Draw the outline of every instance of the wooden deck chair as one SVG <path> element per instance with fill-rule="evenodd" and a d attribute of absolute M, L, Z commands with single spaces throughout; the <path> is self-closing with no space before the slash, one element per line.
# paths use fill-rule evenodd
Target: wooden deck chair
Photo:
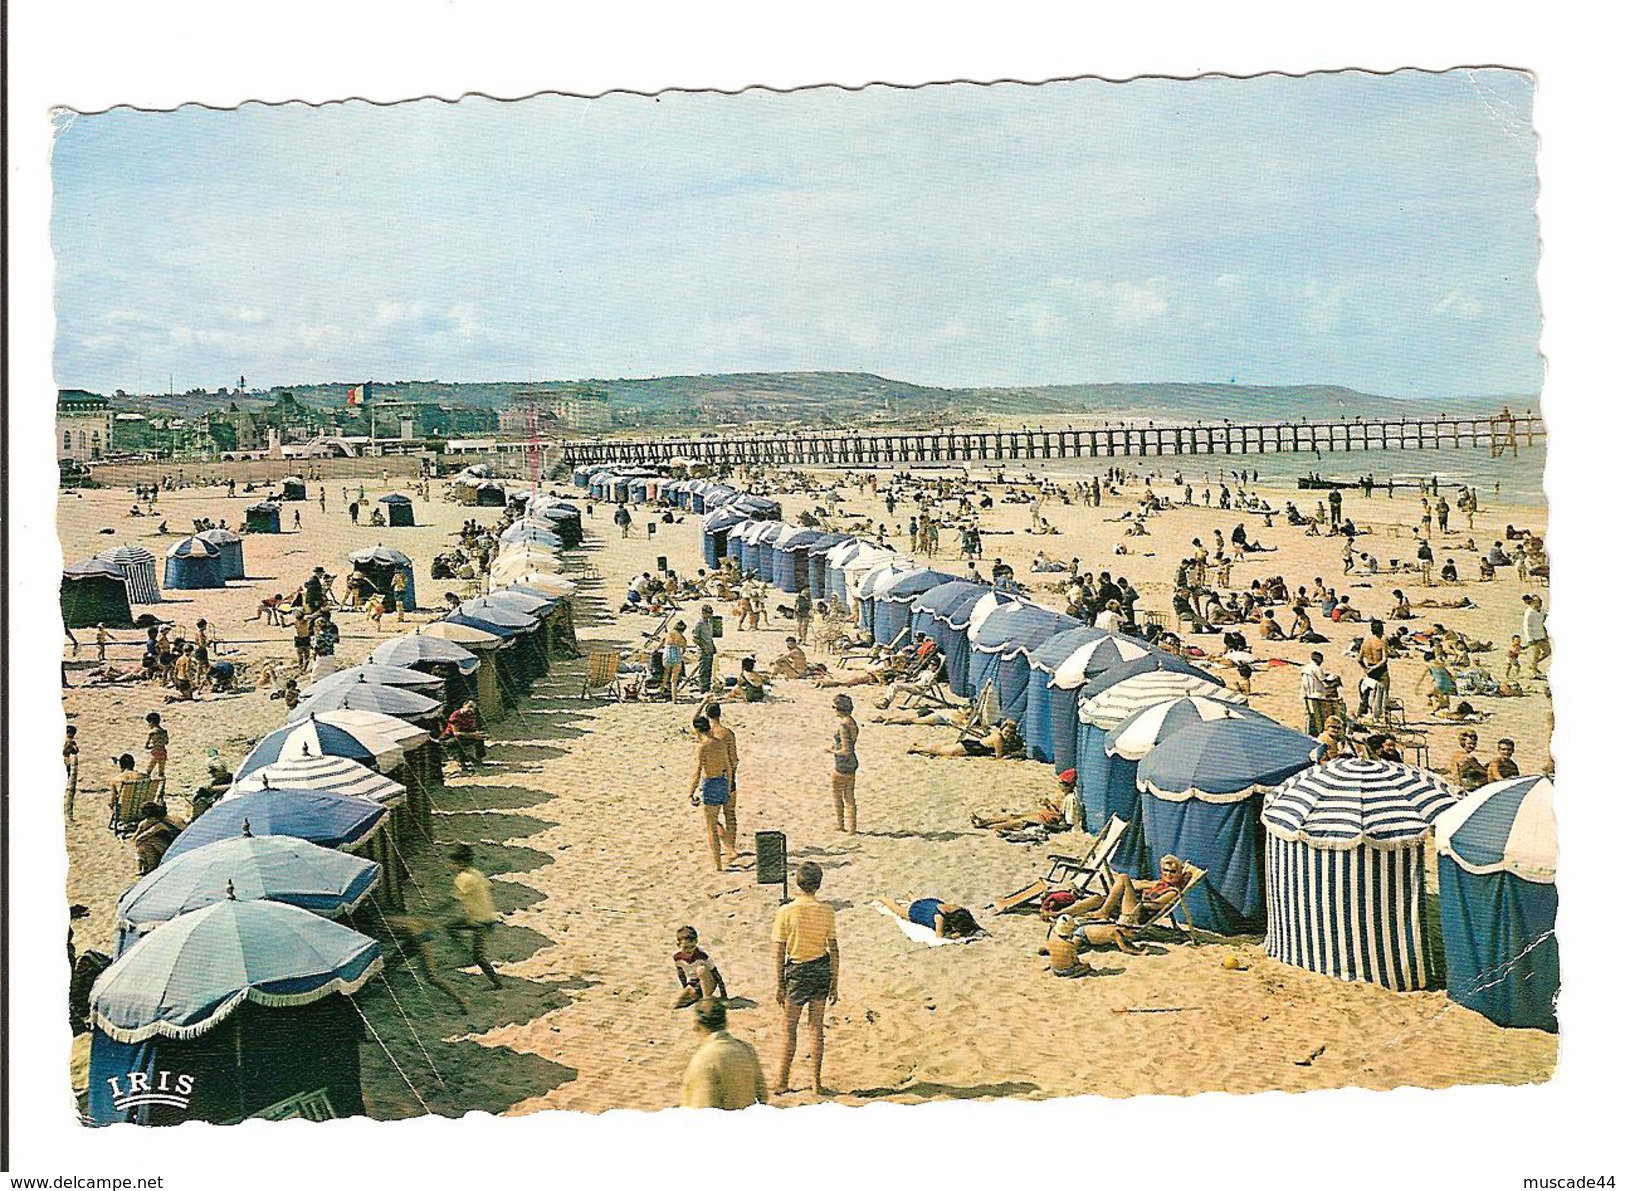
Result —
<path fill-rule="evenodd" d="M 882 657 L 894 653 L 909 640 L 909 629 L 905 626 L 891 641 L 880 648 L 879 652 Z M 869 660 L 876 651 L 872 647 L 868 649 L 849 651 L 841 656 L 837 661 L 837 665 L 843 668 L 847 667 L 849 662 L 859 660 Z"/>
<path fill-rule="evenodd" d="M 1200 944 L 1197 930 L 1191 920 L 1188 908 L 1185 904 L 1186 897 L 1206 876 L 1206 870 L 1183 861 L 1189 879 L 1170 902 L 1152 918 L 1144 923 L 1124 928 L 1132 937 L 1153 929 L 1175 930 L 1183 934 L 1194 945 Z"/>
<path fill-rule="evenodd" d="M 1070 883 L 1078 894 L 1109 892 L 1113 876 L 1109 862 L 1129 824 L 1115 814 L 1081 857 L 1050 853 L 1050 868 L 1046 877 L 996 900 L 989 907 L 995 914 L 1001 914 L 1041 899 L 1046 893 Z"/>
<path fill-rule="evenodd" d="M 108 826 L 116 835 L 123 837 L 133 833 L 141 822 L 141 806 L 153 802 L 162 802 L 163 780 L 155 778 L 142 778 L 123 785 L 110 793 L 110 812 Z"/>
<path fill-rule="evenodd" d="M 999 711 L 996 695 L 991 683 L 986 683 L 971 704 L 969 717 L 964 727 L 960 729 L 958 740 L 963 742 L 991 729 L 999 718 Z"/>
<path fill-rule="evenodd" d="M 604 695 L 620 701 L 623 697 L 619 667 L 621 655 L 618 651 L 593 651 L 588 652 L 587 663 L 580 694 L 581 700 L 593 695 Z"/>

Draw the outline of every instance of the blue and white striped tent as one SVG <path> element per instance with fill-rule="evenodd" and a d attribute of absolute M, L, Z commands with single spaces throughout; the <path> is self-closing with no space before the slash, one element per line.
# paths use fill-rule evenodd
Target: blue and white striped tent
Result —
<path fill-rule="evenodd" d="M 1432 773 L 1389 762 L 1343 758 L 1298 774 L 1264 797 L 1263 821 L 1266 832 L 1267 954 L 1282 962 L 1350 981 L 1366 981 L 1399 991 L 1425 988 L 1442 976 L 1437 959 L 1429 955 L 1424 894 L 1425 845 L 1436 819 L 1457 800 L 1459 794 Z"/>
<path fill-rule="evenodd" d="M 1060 689 L 1059 680 L 1071 680 L 1066 666 L 1057 674 L 1057 694 L 1052 700 L 1052 717 L 1067 706 L 1074 707 L 1069 765 L 1060 767 L 1063 752 L 1060 724 L 1056 726 L 1057 767 L 1076 768 L 1080 797 L 1091 832 L 1110 813 L 1118 813 L 1115 807 L 1137 805 L 1131 782 L 1119 787 L 1120 800 L 1106 800 L 1108 760 L 1105 751 L 1105 736 L 1132 713 L 1156 702 L 1190 693 L 1204 693 L 1223 700 L 1230 695 L 1220 680 L 1179 657 L 1160 650 L 1153 650 L 1099 673 L 1074 690 Z"/>
<path fill-rule="evenodd" d="M 1038 606 L 1014 597 L 1009 602 L 996 606 L 969 631 L 970 656 L 969 661 L 969 684 L 972 693 L 978 696 L 992 683 L 998 660 L 1006 644 L 1017 632 L 1021 619 Z"/>
<path fill-rule="evenodd" d="M 813 543 L 823 536 L 822 530 L 811 528 L 797 528 L 781 534 L 774 543 L 773 558 L 773 584 L 779 590 L 793 595 L 809 585 L 808 567 L 809 559 L 807 551 Z"/>
<path fill-rule="evenodd" d="M 1150 875 L 1152 858 L 1172 854 L 1207 871 L 1206 879 L 1190 892 L 1186 906 L 1192 926 L 1224 936 L 1257 932 L 1265 926 L 1264 837 L 1259 820 L 1263 797 L 1282 781 L 1310 766 L 1321 748 L 1315 739 L 1256 714 L 1211 719 L 1175 732 L 1150 750 L 1138 764 L 1139 816 L 1145 852 L 1141 875 Z"/>
<path fill-rule="evenodd" d="M 781 521 L 760 522 L 744 535 L 744 546 L 742 560 L 742 570 L 747 574 L 755 573 L 763 581 L 771 578 L 772 543 L 791 527 Z"/>
<path fill-rule="evenodd" d="M 885 644 L 891 638 L 881 638 L 875 629 L 878 602 L 882 595 L 905 576 L 922 568 L 911 558 L 907 558 L 881 547 L 873 547 L 873 554 L 859 553 L 846 565 L 848 591 L 855 591 L 859 623 L 863 628 L 873 634 L 878 642 Z M 854 584 L 854 576 L 862 573 L 862 578 Z"/>
<path fill-rule="evenodd" d="M 1044 643 L 1070 629 L 1082 627 L 1079 621 L 1035 604 L 1023 603 L 1002 607 L 989 616 L 972 642 L 971 683 L 978 692 L 991 683 L 1001 716 L 1021 722 L 1024 718 L 1031 674 L 1030 656 Z"/>
<path fill-rule="evenodd" d="M 1435 823 L 1439 863 L 1440 912 L 1449 998 L 1505 1027 L 1557 1030 L 1555 1007 L 1560 972 L 1558 942 L 1555 933 L 1557 840 L 1551 779 L 1535 774 L 1486 785 L 1442 812 Z"/>
<path fill-rule="evenodd" d="M 808 547 L 808 584 L 810 596 L 816 601 L 828 597 L 828 562 L 840 546 L 856 540 L 851 535 L 835 532 L 823 535 Z"/>
<path fill-rule="evenodd" d="M 731 527 L 726 533 L 726 556 L 742 569 L 746 536 L 759 522 L 752 520 L 745 520 Z"/>
<path fill-rule="evenodd" d="M 152 553 L 143 547 L 126 545 L 110 549 L 97 555 L 96 559 L 111 563 L 124 575 L 131 605 L 159 603 L 163 600 L 157 584 L 155 559 Z"/>

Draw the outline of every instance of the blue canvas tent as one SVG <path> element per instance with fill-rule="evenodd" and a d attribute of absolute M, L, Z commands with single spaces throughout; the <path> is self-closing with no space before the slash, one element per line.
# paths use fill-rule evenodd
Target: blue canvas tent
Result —
<path fill-rule="evenodd" d="M 1104 631 L 1085 624 L 1059 632 L 1033 649 L 1028 657 L 1030 672 L 1022 724 L 1022 734 L 1027 746 L 1029 758 L 1045 762 L 1054 761 L 1053 728 L 1051 717 L 1052 683 L 1058 666 L 1085 645 L 1110 636 Z M 1066 721 L 1070 736 L 1076 734 L 1070 718 Z"/>
<path fill-rule="evenodd" d="M 1084 626 L 1077 619 L 1042 608 L 1027 606 L 1016 618 L 990 672 L 998 705 L 1003 716 L 1024 723 L 1032 676 L 1031 657 L 1046 642 L 1073 629 Z"/>
<path fill-rule="evenodd" d="M 360 572 L 372 589 L 384 596 L 386 609 L 393 612 L 396 602 L 396 594 L 393 589 L 393 578 L 396 573 L 404 574 L 406 585 L 398 600 L 405 611 L 416 611 L 414 569 L 412 560 L 402 552 L 380 544 L 374 547 L 351 552 L 347 557 L 355 571 Z"/>
<path fill-rule="evenodd" d="M 405 494 L 391 493 L 378 498 L 377 504 L 385 513 L 387 525 L 391 527 L 412 527 L 415 523 L 413 502 Z"/>
<path fill-rule="evenodd" d="M 216 547 L 219 552 L 222 577 L 228 581 L 246 579 L 246 574 L 241 536 L 228 529 L 214 528 L 196 535 L 202 540 Z"/>
<path fill-rule="evenodd" d="M 268 501 L 248 505 L 244 511 L 243 533 L 267 533 L 276 534 L 281 532 L 279 504 Z"/>
<path fill-rule="evenodd" d="M 916 598 L 914 618 L 911 629 L 915 634 L 924 633 L 936 642 L 944 657 L 949 688 L 956 695 L 965 699 L 972 693 L 970 676 L 971 650 L 969 631 L 973 622 L 977 623 L 1000 605 L 1013 602 L 1014 597 L 994 591 L 988 585 L 968 580 L 954 580 L 926 591 Z"/>
<path fill-rule="evenodd" d="M 758 523 L 744 535 L 744 546 L 741 563 L 742 570 L 746 575 L 754 574 L 765 581 L 771 577 L 772 544 L 780 534 L 792 528 L 781 521 Z"/>
<path fill-rule="evenodd" d="M 1082 639 L 1069 654 L 1051 661 L 1054 668 L 1047 683 L 1046 698 L 1050 711 L 1052 761 L 1057 774 L 1077 767 L 1077 746 L 1079 731 L 1078 710 L 1083 689 L 1095 680 L 1130 661 L 1143 659 L 1151 655 L 1150 647 L 1132 639 L 1093 630 L 1096 635 Z"/>
<path fill-rule="evenodd" d="M 873 637 L 878 642 L 885 643 L 894 640 L 902 631 L 910 629 L 917 597 L 935 587 L 955 579 L 952 574 L 928 568 L 916 567 L 898 574 L 890 581 L 877 584 L 874 596 L 873 613 Z"/>
<path fill-rule="evenodd" d="M 112 563 L 97 558 L 63 568 L 60 592 L 60 608 L 65 628 L 69 630 L 103 625 L 110 628 L 126 628 L 134 626 L 127 583 L 122 571 Z"/>
<path fill-rule="evenodd" d="M 1155 671 L 1200 680 L 1197 684 L 1169 681 L 1160 686 L 1153 682 L 1131 688 L 1138 696 L 1162 690 L 1164 699 L 1196 690 L 1211 694 L 1210 687 L 1225 690 L 1223 681 L 1184 659 L 1155 648 L 1093 675 L 1075 690 L 1061 687 L 1062 681 L 1072 681 L 1077 669 L 1087 670 L 1107 648 L 1091 649 L 1089 658 L 1069 660 L 1058 673 L 1052 703 L 1052 717 L 1070 705 L 1073 709 L 1073 740 L 1069 749 L 1062 746 L 1060 725 L 1056 725 L 1056 766 L 1077 768 L 1080 795 L 1089 781 L 1099 782 L 1105 768 L 1104 737 L 1129 712 L 1156 700 L 1144 699 L 1124 711 L 1114 702 L 1099 704 L 1098 711 L 1116 707 L 1121 713 L 1115 718 L 1102 714 L 1103 723 L 1097 724 L 1084 708 L 1121 682 Z M 1113 642 L 1121 651 L 1125 640 L 1114 638 Z M 1060 765 L 1064 755 L 1068 765 Z"/>
<path fill-rule="evenodd" d="M 1551 779 L 1535 774 L 1485 785 L 1441 813 L 1435 823 L 1439 870 L 1439 905 L 1449 998 L 1505 1027 L 1557 1031 L 1555 1007 L 1560 971 L 1557 934 L 1556 830 Z"/>
<path fill-rule="evenodd" d="M 876 627 L 876 615 L 880 600 L 884 593 L 905 576 L 920 569 L 912 558 L 906 558 L 882 547 L 871 547 L 875 553 L 867 555 L 861 553 L 848 562 L 846 568 L 848 590 L 852 589 L 852 576 L 861 570 L 862 576 L 856 587 L 858 618 L 861 626 L 872 634 L 878 644 L 887 644 L 893 638 L 881 637 Z"/>
<path fill-rule="evenodd" d="M 1429 953 L 1424 880 L 1426 844 L 1434 821 L 1457 800 L 1459 794 L 1430 772 L 1388 762 L 1343 758 L 1298 773 L 1264 798 L 1263 821 L 1266 832 L 1267 954 L 1280 961 L 1348 981 L 1369 981 L 1399 992 L 1432 986 L 1442 974 L 1438 959 Z"/>
<path fill-rule="evenodd" d="M 728 553 L 728 543 L 730 531 L 749 520 L 747 512 L 729 505 L 713 510 L 707 514 L 701 525 L 701 547 L 705 565 L 709 568 L 717 568 Z"/>
<path fill-rule="evenodd" d="M 359 1066 L 360 1022 L 348 999 L 382 968 L 380 944 L 364 935 L 299 908 L 272 901 L 227 900 L 184 914 L 154 929 L 126 951 L 99 977 L 92 990 L 88 1120 L 93 1124 L 171 1125 L 189 1121 L 235 1123 L 298 1095 L 320 1094 L 334 1117 L 363 1113 Z"/>
<path fill-rule="evenodd" d="M 812 544 L 824 535 L 820 529 L 802 528 L 783 533 L 775 540 L 773 548 L 773 584 L 781 591 L 793 594 L 809 586 L 809 557 L 807 552 Z"/>
<path fill-rule="evenodd" d="M 836 532 L 824 534 L 808 548 L 808 581 L 809 593 L 814 600 L 823 600 L 829 595 L 828 582 L 829 563 L 838 548 L 844 544 L 856 540 L 850 535 Z"/>
<path fill-rule="evenodd" d="M 1157 857 L 1172 854 L 1207 871 L 1207 877 L 1185 899 L 1191 925 L 1219 935 L 1252 934 L 1265 926 L 1264 837 L 1260 819 L 1264 795 L 1288 777 L 1309 767 L 1320 748 L 1314 739 L 1255 714 L 1209 719 L 1176 732 L 1151 749 L 1139 763 L 1140 813 L 1146 858 L 1141 875 L 1149 875 Z"/>
<path fill-rule="evenodd" d="M 173 545 L 166 554 L 164 577 L 164 588 L 172 590 L 195 590 L 225 587 L 219 549 L 201 537 L 186 537 Z"/>
<path fill-rule="evenodd" d="M 137 605 L 163 602 L 157 582 L 155 559 L 151 552 L 140 546 L 127 545 L 112 548 L 97 555 L 96 560 L 110 563 L 119 569 L 125 579 L 130 605 Z"/>

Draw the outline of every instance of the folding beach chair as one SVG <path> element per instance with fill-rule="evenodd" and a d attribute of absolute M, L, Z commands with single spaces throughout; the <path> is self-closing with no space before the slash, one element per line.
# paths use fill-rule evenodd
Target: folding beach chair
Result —
<path fill-rule="evenodd" d="M 1046 877 L 996 900 L 990 906 L 994 913 L 1001 914 L 1041 899 L 1048 892 L 1069 884 L 1080 894 L 1109 892 L 1114 875 L 1108 861 L 1115 852 L 1129 824 L 1114 814 L 1081 858 L 1059 854 L 1049 854 L 1050 868 Z"/>
<path fill-rule="evenodd" d="M 580 694 L 581 700 L 593 695 L 603 695 L 620 701 L 623 697 L 620 676 L 620 653 L 616 651 L 589 651 Z"/>
<path fill-rule="evenodd" d="M 143 778 L 124 784 L 111 793 L 110 802 L 109 829 L 122 838 L 134 832 L 141 822 L 140 810 L 143 805 L 153 802 L 162 802 L 163 780 L 155 778 Z"/>
<path fill-rule="evenodd" d="M 1173 930 L 1183 934 L 1190 943 L 1199 946 L 1201 941 L 1191 919 L 1185 900 L 1188 895 L 1206 876 L 1206 870 L 1183 861 L 1188 878 L 1182 889 L 1176 891 L 1174 898 L 1152 918 L 1142 924 L 1124 928 L 1132 937 L 1151 930 Z"/>
<path fill-rule="evenodd" d="M 992 684 L 988 682 L 973 700 L 968 719 L 964 727 L 960 729 L 958 740 L 962 742 L 990 729 L 997 723 L 1000 711 Z"/>
<path fill-rule="evenodd" d="M 857 660 L 869 660 L 876 654 L 876 650 L 872 647 L 868 649 L 849 651 L 841 656 L 836 664 L 844 669 L 849 662 Z M 878 651 L 880 656 L 886 656 L 894 653 L 908 641 L 909 631 L 906 626 L 887 644 Z"/>

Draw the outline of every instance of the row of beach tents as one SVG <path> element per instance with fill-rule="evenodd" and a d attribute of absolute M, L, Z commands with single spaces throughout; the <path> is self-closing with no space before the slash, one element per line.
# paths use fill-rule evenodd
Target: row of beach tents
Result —
<path fill-rule="evenodd" d="M 1008 592 L 936 570 L 880 543 L 786 523 L 767 500 L 713 487 L 681 489 L 707 511 L 700 530 L 702 555 L 711 567 L 725 557 L 781 590 L 855 604 L 860 622 L 881 644 L 929 637 L 943 654 L 946 684 L 957 697 L 986 700 L 992 716 L 1019 722 L 1029 757 L 1077 773 L 1079 827 L 1096 835 L 1122 823 L 1112 867 L 1135 877 L 1155 876 L 1158 856 L 1172 853 L 1206 874 L 1185 902 L 1192 927 L 1222 936 L 1264 931 L 1266 951 L 1278 960 L 1342 979 L 1372 982 L 1400 991 L 1445 985 L 1449 996 L 1504 1026 L 1554 1030 L 1558 956 L 1555 934 L 1555 829 L 1548 778 L 1520 778 L 1463 795 L 1426 769 L 1347 757 L 1322 765 L 1319 742 L 1251 708 L 1208 670 L 1135 637 L 1105 632 Z M 632 502 L 671 503 L 680 493 L 644 475 L 577 469 L 575 482 Z M 1430 850 L 1438 855 L 1440 896 L 1427 897 L 1424 876 Z"/>
<path fill-rule="evenodd" d="M 222 798 L 187 825 L 155 868 L 117 902 L 117 957 L 92 986 L 88 1118 L 91 1123 L 173 1124 L 194 1119 L 222 1123 L 260 1115 L 346 1116 L 362 1113 L 359 1046 L 366 1035 L 383 1042 L 351 997 L 382 971 L 381 940 L 392 934 L 383 914 L 402 907 L 405 890 L 418 882 L 405 860 L 431 837 L 434 796 L 444 779 L 432 730 L 445 712 L 473 700 L 484 723 L 504 718 L 555 657 L 576 655 L 572 608 L 575 585 L 562 575 L 561 544 L 547 527 L 571 518 L 545 516 L 550 503 L 530 505 L 513 524 L 531 530 L 503 543 L 496 565 L 523 571 L 494 579 L 487 595 L 463 601 L 439 620 L 379 644 L 364 663 L 328 674 L 310 685 L 284 724 L 253 745 Z M 400 565 L 380 546 L 373 565 Z"/>

